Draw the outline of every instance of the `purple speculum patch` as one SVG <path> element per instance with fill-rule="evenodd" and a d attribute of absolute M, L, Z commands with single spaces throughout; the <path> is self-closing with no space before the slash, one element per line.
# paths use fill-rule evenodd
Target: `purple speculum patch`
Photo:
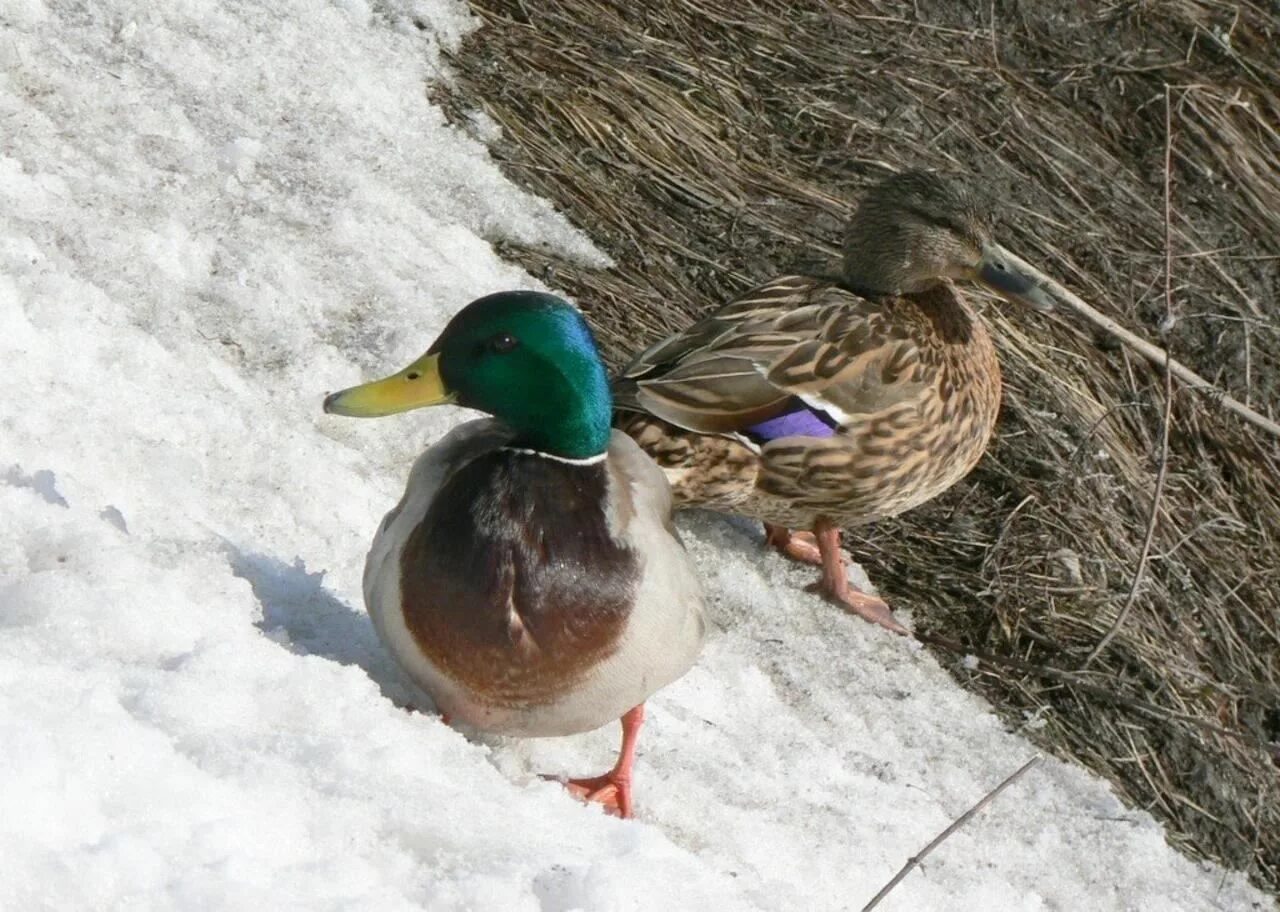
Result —
<path fill-rule="evenodd" d="M 785 437 L 800 436 L 825 438 L 834 436 L 838 424 L 822 410 L 811 407 L 798 399 L 793 399 L 787 410 L 782 414 L 744 429 L 743 434 L 753 441 L 761 444 Z"/>

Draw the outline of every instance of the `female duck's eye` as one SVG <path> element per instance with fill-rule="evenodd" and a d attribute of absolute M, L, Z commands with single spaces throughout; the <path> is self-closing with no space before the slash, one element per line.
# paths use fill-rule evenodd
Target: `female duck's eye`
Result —
<path fill-rule="evenodd" d="M 518 341 L 514 336 L 509 333 L 503 332 L 495 336 L 491 339 L 489 344 L 492 351 L 496 353 L 503 354 L 511 352 L 517 345 Z"/>

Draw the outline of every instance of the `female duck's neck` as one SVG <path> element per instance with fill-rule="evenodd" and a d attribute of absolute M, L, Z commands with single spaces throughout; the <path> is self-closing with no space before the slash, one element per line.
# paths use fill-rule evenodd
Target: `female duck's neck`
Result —
<path fill-rule="evenodd" d="M 881 256 L 860 256 L 847 251 L 841 266 L 842 285 L 858 293 L 877 296 L 920 294 L 937 285 L 940 280 L 933 277 L 923 277 L 914 274 L 896 259 L 888 260 Z"/>
<path fill-rule="evenodd" d="M 846 259 L 841 282 L 845 288 L 865 296 L 900 296 L 910 300 L 922 309 L 934 326 L 939 338 L 948 343 L 965 344 L 973 337 L 977 315 L 951 282 L 945 279 L 922 280 L 905 278 L 901 275 L 891 275 L 889 270 L 876 270 Z"/>

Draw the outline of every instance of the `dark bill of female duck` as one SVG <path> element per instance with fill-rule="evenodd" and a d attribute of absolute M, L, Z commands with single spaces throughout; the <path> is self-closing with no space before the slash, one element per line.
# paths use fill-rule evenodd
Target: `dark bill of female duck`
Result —
<path fill-rule="evenodd" d="M 325 412 L 350 417 L 381 417 L 423 407 L 452 403 L 455 395 L 446 389 L 439 368 L 439 354 L 428 352 L 401 371 L 382 379 L 355 386 L 326 396 L 323 407 Z"/>
<path fill-rule="evenodd" d="M 1045 289 L 1037 278 L 1031 274 L 1025 264 L 1007 250 L 994 242 L 988 242 L 982 246 L 981 258 L 974 270 L 973 279 L 1013 303 L 1023 303 L 1040 312 L 1051 312 L 1055 306 L 1055 300 Z"/>

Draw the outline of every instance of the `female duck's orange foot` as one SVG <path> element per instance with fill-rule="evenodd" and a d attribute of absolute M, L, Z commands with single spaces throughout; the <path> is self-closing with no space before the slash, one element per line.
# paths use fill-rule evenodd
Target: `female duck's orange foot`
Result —
<path fill-rule="evenodd" d="M 862 592 L 850 586 L 847 577 L 844 557 L 840 547 L 840 530 L 827 520 L 819 518 L 814 527 L 815 538 L 822 555 L 823 572 L 820 580 L 807 588 L 811 591 L 816 591 L 845 608 L 848 612 L 900 635 L 908 635 L 909 631 L 894 618 L 886 602 L 879 598 Z"/>
<path fill-rule="evenodd" d="M 766 546 L 772 547 L 788 558 L 799 562 L 819 566 L 823 564 L 822 554 L 815 535 L 809 532 L 794 531 L 784 526 L 764 523 L 766 537 L 765 542 Z"/>
<path fill-rule="evenodd" d="M 909 631 L 893 617 L 891 610 L 886 602 L 878 597 L 864 593 L 845 583 L 842 592 L 828 587 L 825 580 L 820 580 L 806 587 L 808 591 L 818 592 L 850 613 L 900 635 L 909 635 Z"/>

